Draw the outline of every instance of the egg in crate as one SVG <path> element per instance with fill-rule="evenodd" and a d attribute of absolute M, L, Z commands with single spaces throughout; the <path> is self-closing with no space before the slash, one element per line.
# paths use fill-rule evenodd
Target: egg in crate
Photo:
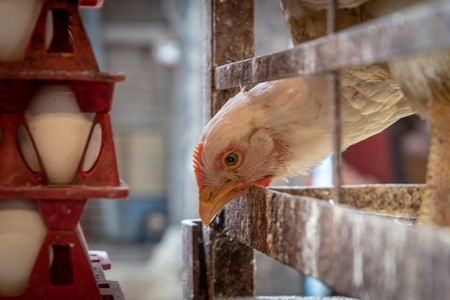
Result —
<path fill-rule="evenodd" d="M 92 168 L 100 153 L 102 132 L 100 125 L 96 123 L 89 140 L 95 113 L 81 112 L 72 87 L 68 85 L 49 85 L 40 87 L 33 96 L 25 115 L 28 127 L 28 131 L 23 128 L 18 132 L 19 147 L 24 158 L 29 167 L 36 172 L 39 168 L 38 156 L 41 160 L 50 184 L 63 185 L 71 184 L 79 168 L 80 162 L 86 149 L 85 159 L 82 163 L 82 170 L 87 171 Z M 35 149 L 32 141 L 34 141 Z"/>
<path fill-rule="evenodd" d="M 100 153 L 102 132 L 99 123 L 92 128 L 95 113 L 87 113 L 81 112 L 72 87 L 67 85 L 46 85 L 37 89 L 33 96 L 25 113 L 26 123 L 18 128 L 17 137 L 20 150 L 25 161 L 32 171 L 36 172 L 40 169 L 39 156 L 50 184 L 70 184 L 82 163 L 82 171 L 87 171 L 92 168 Z M 42 218 L 34 201 L 14 199 L 16 200 L 0 200 L 0 295 L 10 295 L 19 294 L 26 286 L 36 258 L 41 246 L 47 230 Z M 80 161 L 86 148 L 85 161 Z"/>
<path fill-rule="evenodd" d="M 0 295 L 15 295 L 19 294 L 25 289 L 36 259 L 47 231 L 45 224 L 38 210 L 36 203 L 33 200 L 3 199 L 0 202 Z"/>
<path fill-rule="evenodd" d="M 0 61 L 15 61 L 23 59 L 24 54 L 42 7 L 45 0 L 0 0 Z"/>

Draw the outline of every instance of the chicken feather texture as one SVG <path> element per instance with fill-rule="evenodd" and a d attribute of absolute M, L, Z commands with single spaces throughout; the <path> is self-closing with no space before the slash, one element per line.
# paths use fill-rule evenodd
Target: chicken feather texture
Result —
<path fill-rule="evenodd" d="M 231 144 L 238 144 L 251 137 L 253 132 L 263 129 L 267 135 L 278 141 L 287 150 L 283 165 L 277 164 L 273 171 L 276 179 L 283 179 L 299 173 L 304 173 L 327 157 L 332 152 L 331 133 L 330 94 L 327 88 L 328 80 L 324 74 L 306 77 L 298 77 L 263 83 L 248 91 L 243 91 L 228 101 L 222 109 L 211 120 L 205 128 L 201 139 L 204 143 L 202 155 L 206 170 L 212 171 L 204 178 L 214 178 L 214 166 L 208 158 L 214 156 L 217 150 L 224 149 Z M 374 72 L 379 72 L 380 78 L 364 78 L 365 73 L 356 69 L 343 75 L 342 94 L 342 123 L 343 137 L 341 146 L 343 149 L 381 131 L 402 117 L 412 114 L 412 110 L 398 87 L 386 80 L 384 71 L 377 66 L 373 66 Z"/>
<path fill-rule="evenodd" d="M 443 226 L 450 226 L 450 106 L 450 52 L 448 50 L 395 59 L 386 63 L 392 80 L 398 84 L 414 111 L 428 121 L 430 129 L 430 149 L 427 168 L 427 189 L 418 215 L 419 223 Z M 281 4 L 294 43 L 299 43 L 326 35 L 326 8 L 322 2 L 302 0 L 281 0 Z M 437 1 L 427 0 L 401 0 L 395 1 L 379 0 L 359 1 L 338 1 L 337 22 L 338 29 L 343 29 L 370 19 L 392 13 L 407 7 L 412 7 L 419 3 L 432 3 Z M 367 75 L 372 77 L 372 73 L 367 69 Z M 345 69 L 341 74 L 346 73 Z"/>
<path fill-rule="evenodd" d="M 432 107 L 433 101 L 440 101 L 450 105 L 450 53 L 446 52 L 427 56 L 421 56 L 412 58 L 400 59 L 389 63 L 389 67 L 394 77 L 399 83 L 415 110 L 424 118 L 428 118 L 428 113 Z"/>
<path fill-rule="evenodd" d="M 202 184 L 200 188 L 201 198 L 200 211 L 205 224 L 211 221 L 221 206 L 212 207 L 207 204 L 216 202 L 214 193 L 228 182 L 243 182 L 239 186 L 233 187 L 227 201 L 240 196 L 252 185 L 263 178 L 284 179 L 300 173 L 305 173 L 332 153 L 330 92 L 328 88 L 328 79 L 325 74 L 305 77 L 298 77 L 262 83 L 247 91 L 242 91 L 227 102 L 205 127 L 201 138 L 202 150 L 199 156 Z M 342 119 L 342 149 L 360 141 L 381 131 L 402 117 L 412 114 L 412 110 L 399 88 L 389 77 L 385 69 L 379 65 L 362 69 L 356 68 L 349 70 L 342 75 L 341 101 Z M 223 163 L 223 155 L 233 151 L 241 153 L 243 161 L 240 167 L 229 169 Z M 374 75 L 367 78 L 367 68 Z"/>

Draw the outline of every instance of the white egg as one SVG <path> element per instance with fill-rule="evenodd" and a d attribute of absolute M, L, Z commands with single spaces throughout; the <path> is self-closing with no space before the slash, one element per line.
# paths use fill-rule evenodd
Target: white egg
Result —
<path fill-rule="evenodd" d="M 39 252 L 47 231 L 45 224 L 34 200 L 8 200 L 2 199 L 0 202 L 0 295 L 12 295 L 21 293 L 25 288 Z"/>
<path fill-rule="evenodd" d="M 0 61 L 14 61 L 23 59 L 24 54 L 39 15 L 45 0 L 0 0 Z"/>
<path fill-rule="evenodd" d="M 50 183 L 55 184 L 70 184 L 73 180 L 79 166 L 91 129 L 95 113 L 87 113 L 81 112 L 75 97 L 73 90 L 70 86 L 55 85 L 40 87 L 33 96 L 25 115 L 29 130 Z M 23 130 L 18 133 L 18 139 L 22 154 L 30 168 L 35 169 L 37 157 L 33 157 L 31 140 L 26 138 L 27 132 Z M 87 161 L 83 161 L 83 166 L 93 166 L 98 157 L 101 145 L 101 133 L 96 132 L 90 140 L 90 144 L 86 155 Z"/>

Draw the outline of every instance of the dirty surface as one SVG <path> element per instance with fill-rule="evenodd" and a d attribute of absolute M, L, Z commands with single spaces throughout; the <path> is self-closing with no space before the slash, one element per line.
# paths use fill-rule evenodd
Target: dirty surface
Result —
<path fill-rule="evenodd" d="M 401 216 L 416 217 L 425 189 L 425 185 L 417 184 L 381 184 L 377 185 L 345 186 L 341 187 L 342 197 L 340 204 L 349 206 L 369 212 L 374 212 L 382 214 Z M 274 187 L 273 190 L 299 196 L 304 196 L 324 200 L 328 200 L 332 199 L 332 188 L 290 187 Z"/>
<path fill-rule="evenodd" d="M 449 31 L 450 23 L 450 3 L 446 2 L 420 5 L 361 25 L 356 27 L 341 31 L 332 36 L 326 37 L 302 44 L 289 49 L 238 62 L 224 62 L 215 70 L 215 85 L 217 89 L 225 89 L 237 86 L 284 78 L 336 70 L 362 65 L 366 65 L 383 62 L 394 57 L 409 55 L 427 51 L 433 51 L 450 47 Z"/>
<path fill-rule="evenodd" d="M 446 230 L 397 222 L 361 213 L 356 210 L 306 197 L 300 197 L 258 188 L 254 188 L 247 196 L 232 202 L 226 207 L 226 227 L 228 235 L 296 269 L 305 274 L 318 278 L 334 289 L 339 294 L 366 299 L 445 299 L 450 292 L 450 287 L 446 282 L 450 275 L 450 231 Z"/>

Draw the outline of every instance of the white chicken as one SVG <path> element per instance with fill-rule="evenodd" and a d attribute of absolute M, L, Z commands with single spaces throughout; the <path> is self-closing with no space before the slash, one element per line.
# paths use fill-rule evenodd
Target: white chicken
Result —
<path fill-rule="evenodd" d="M 312 76 L 291 78 L 259 84 L 249 91 L 242 91 L 227 102 L 205 127 L 199 144 L 194 154 L 194 166 L 200 193 L 199 209 L 202 222 L 207 226 L 223 206 L 232 200 L 243 195 L 252 185 L 268 187 L 273 179 L 283 179 L 299 173 L 304 173 L 332 153 L 329 81 L 325 74 Z M 434 185 L 436 179 L 449 183 L 450 141 L 450 126 L 447 121 L 450 117 L 450 60 L 447 54 L 395 61 L 385 65 L 377 65 L 347 69 L 340 72 L 342 149 L 360 141 L 381 131 L 399 119 L 415 112 L 430 120 L 432 139 L 428 172 L 428 193 L 421 208 L 419 222 L 450 226 L 450 205 L 446 205 L 446 201 L 450 201 L 450 188 L 440 183 Z M 306 1 L 282 0 L 282 7 L 295 44 L 326 35 L 326 1 Z M 339 1 L 338 28 L 342 29 L 399 8 L 414 1 L 389 2 L 380 0 L 352 1 Z M 443 144 L 447 144 L 447 150 L 443 150 Z"/>
<path fill-rule="evenodd" d="M 427 191 L 422 203 L 418 218 L 421 223 L 450 226 L 450 94 L 450 51 L 394 60 L 387 64 L 394 80 L 398 83 L 414 111 L 429 122 L 431 138 L 427 172 Z M 294 43 L 299 43 L 325 35 L 326 31 L 326 10 L 327 1 L 289 0 L 281 0 L 282 6 Z M 401 0 L 397 1 L 375 0 L 343 0 L 338 2 L 337 27 L 342 29 L 355 24 L 422 2 L 432 2 L 421 0 Z"/>

